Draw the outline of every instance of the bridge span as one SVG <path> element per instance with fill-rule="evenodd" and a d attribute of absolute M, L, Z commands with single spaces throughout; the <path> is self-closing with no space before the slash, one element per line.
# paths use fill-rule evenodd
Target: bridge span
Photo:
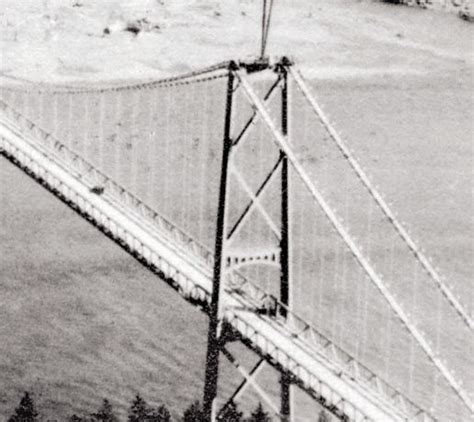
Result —
<path fill-rule="evenodd" d="M 238 268 L 233 268 L 231 255 L 220 257 L 227 266 L 219 300 L 220 324 L 219 331 L 220 351 L 240 372 L 244 380 L 233 398 L 251 385 L 272 410 L 284 420 L 281 410 L 255 381 L 254 372 L 246 370 L 224 345 L 230 341 L 240 341 L 253 351 L 265 362 L 277 369 L 292 384 L 300 388 L 341 420 L 366 421 L 432 421 L 436 418 L 370 369 L 354 355 L 347 352 L 305 318 L 298 315 L 291 304 L 264 290 L 258 280 L 252 280 Z M 212 316 L 215 279 L 215 258 L 213 252 L 106 174 L 94 164 L 75 152 L 55 135 L 48 132 L 4 101 L 0 101 L 0 153 L 87 220 L 175 289 L 183 298 Z M 253 125 L 257 115 L 273 133 L 279 156 L 278 161 L 255 194 L 245 182 L 238 170 L 238 157 L 228 166 L 250 198 L 250 203 L 234 227 L 238 227 L 251 208 L 257 208 L 272 229 L 273 217 L 259 198 L 285 156 L 295 173 L 307 187 L 352 257 L 375 285 L 405 329 L 450 387 L 468 407 L 472 405 L 468 396 L 400 306 L 312 183 L 305 169 L 300 166 L 299 159 L 287 136 L 279 132 L 264 104 L 270 98 L 275 87 L 282 83 L 281 74 L 261 101 L 255 94 L 242 71 L 230 67 L 229 73 L 239 81 L 237 87 L 231 86 L 230 93 L 240 87 L 252 105 L 249 122 L 233 146 L 245 135 L 245 130 Z M 435 286 L 467 325 L 473 323 L 463 308 L 418 249 L 369 182 L 334 130 L 325 119 L 317 104 L 310 99 L 311 105 L 335 140 L 342 156 L 355 167 L 356 174 L 401 238 L 435 282 Z M 299 74 L 291 70 L 294 79 L 308 98 L 309 94 Z M 238 257 L 239 265 L 247 259 L 261 260 L 260 254 Z"/>

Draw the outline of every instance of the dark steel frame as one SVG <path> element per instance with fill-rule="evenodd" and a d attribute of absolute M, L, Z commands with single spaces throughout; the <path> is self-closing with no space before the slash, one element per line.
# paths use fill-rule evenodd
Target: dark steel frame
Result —
<path fill-rule="evenodd" d="M 233 104 L 233 95 L 235 91 L 235 72 L 241 68 L 247 69 L 248 65 L 240 65 L 230 61 L 226 95 L 224 133 L 217 218 L 215 245 L 215 260 L 213 276 L 213 288 L 209 316 L 208 338 L 204 390 L 203 403 L 203 414 L 205 422 L 214 422 L 220 413 L 216 407 L 219 373 L 219 356 L 224 350 L 224 345 L 230 339 L 226 336 L 225 327 L 225 322 L 222 317 L 220 299 L 222 292 L 222 278 L 225 261 L 225 242 L 233 233 L 228 234 L 227 219 L 229 165 L 232 149 L 251 126 L 255 113 L 248 121 L 235 140 L 231 139 Z M 259 190 L 263 189 L 271 175 L 281 166 L 281 228 L 280 251 L 280 300 L 284 305 L 291 306 L 290 237 L 290 168 L 286 155 L 281 150 L 279 159 Z M 278 74 L 277 79 L 265 96 L 266 100 L 277 85 L 282 82 L 281 101 L 281 131 L 284 136 L 288 136 L 289 131 L 288 94 L 288 68 L 291 64 L 288 59 L 284 58 L 274 66 L 274 71 Z M 280 398 L 280 419 L 286 422 L 290 422 L 292 414 L 291 402 L 292 394 L 292 377 L 283 371 L 280 380 L 281 387 Z M 226 403 L 221 411 L 232 402 L 232 398 L 245 387 L 245 380 L 231 398 Z M 280 317 L 287 318 L 286 309 L 280 308 Z M 249 372 L 252 376 L 261 362 Z M 248 211 L 249 204 L 241 217 Z"/>

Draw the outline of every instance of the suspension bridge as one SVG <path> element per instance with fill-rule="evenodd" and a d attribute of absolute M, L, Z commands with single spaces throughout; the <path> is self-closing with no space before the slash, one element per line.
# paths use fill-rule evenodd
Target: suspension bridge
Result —
<path fill-rule="evenodd" d="M 468 359 L 474 320 L 400 222 L 326 116 L 295 64 L 284 58 L 275 63 L 243 63 L 227 62 L 177 77 L 132 84 L 79 85 L 17 84 L 0 87 L 0 152 L 176 290 L 183 298 L 209 315 L 207 362 L 205 374 L 204 411 L 208 420 L 215 420 L 228 403 L 237 402 L 246 389 L 252 387 L 280 420 L 295 420 L 294 391 L 298 387 L 340 420 L 407 421 L 470 420 L 474 412 L 468 374 L 451 370 Z M 219 393 L 219 358 L 226 357 L 242 375 L 242 382 L 231 397 L 222 398 Z M 259 369 L 267 363 L 281 373 L 281 393 L 278 402 L 258 384 Z M 256 366 L 247 370 L 226 345 L 240 340 L 260 358 Z"/>

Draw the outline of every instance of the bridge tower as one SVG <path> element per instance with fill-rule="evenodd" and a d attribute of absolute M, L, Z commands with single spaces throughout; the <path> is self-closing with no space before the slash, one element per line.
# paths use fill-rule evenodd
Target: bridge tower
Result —
<path fill-rule="evenodd" d="M 226 347 L 227 343 L 236 339 L 225 319 L 225 306 L 221 300 L 223 291 L 230 281 L 235 271 L 233 264 L 238 263 L 239 268 L 256 261 L 263 262 L 267 261 L 279 267 L 279 295 L 279 302 L 289 308 L 278 306 L 269 302 L 263 304 L 259 312 L 277 314 L 281 319 L 287 320 L 287 309 L 291 309 L 291 286 L 290 231 L 291 227 L 290 198 L 290 167 L 285 153 L 280 150 L 278 159 L 254 193 L 248 191 L 249 203 L 231 228 L 228 217 L 232 205 L 229 196 L 229 184 L 235 168 L 234 153 L 242 139 L 252 128 L 252 124 L 258 117 L 256 111 L 234 139 L 231 134 L 234 114 L 239 111 L 235 106 L 235 92 L 238 86 L 238 72 L 250 73 L 273 70 L 276 79 L 266 94 L 264 100 L 268 99 L 275 91 L 280 90 L 279 112 L 281 120 L 281 132 L 287 139 L 289 135 L 289 93 L 288 74 L 291 63 L 287 58 L 282 58 L 276 65 L 270 65 L 267 59 L 260 59 L 252 63 L 229 63 L 227 85 L 223 146 L 219 193 L 215 243 L 215 257 L 212 298 L 210 304 L 207 351 L 203 404 L 204 420 L 211 422 L 219 420 L 219 415 L 249 386 L 254 387 L 264 400 L 270 403 L 270 399 L 254 381 L 258 371 L 265 361 L 263 357 L 250 371 L 246 371 L 232 355 Z M 278 224 L 279 236 L 277 250 L 264 250 L 257 253 L 245 250 L 237 257 L 230 252 L 229 243 L 239 224 L 243 224 L 254 208 L 263 209 L 264 205 L 260 203 L 261 196 L 268 185 L 280 183 L 278 201 L 270 206 L 280 208 L 280 220 Z M 216 401 L 219 376 L 219 358 L 222 353 L 237 368 L 244 378 L 242 382 L 226 403 L 218 410 Z M 292 422 L 292 380 L 290 375 L 283 372 L 280 376 L 280 404 L 271 406 L 282 421 Z M 267 215 L 266 222 L 275 227 Z"/>

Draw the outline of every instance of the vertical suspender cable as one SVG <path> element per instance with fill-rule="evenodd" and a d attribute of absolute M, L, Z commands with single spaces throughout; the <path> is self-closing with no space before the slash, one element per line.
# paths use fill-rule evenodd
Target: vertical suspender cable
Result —
<path fill-rule="evenodd" d="M 170 165 L 176 160 L 176 156 L 170 156 L 170 138 L 172 133 L 174 132 L 170 131 L 170 120 L 171 113 L 177 111 L 169 106 L 173 100 L 173 106 L 175 105 L 174 100 L 175 97 L 171 95 L 171 89 L 167 87 L 166 114 L 165 137 L 164 166 L 165 172 L 161 174 L 160 183 L 163 179 L 162 198 L 164 198 L 163 204 L 163 208 L 162 212 L 166 215 L 170 216 L 174 214 L 170 208 L 172 205 L 170 198 L 168 186 L 169 185 L 168 180 L 169 179 L 168 174 L 170 174 Z M 171 129 L 174 129 L 175 120 L 173 120 L 173 125 Z"/>
<path fill-rule="evenodd" d="M 139 109 L 140 102 L 139 97 L 139 89 L 134 89 L 133 92 L 133 98 L 132 102 L 133 106 L 132 113 L 132 120 L 131 125 L 134 130 L 131 130 L 130 146 L 130 168 L 131 186 L 133 194 L 137 194 L 138 188 L 138 171 L 139 163 L 138 165 L 139 155 L 139 137 L 135 136 L 135 132 L 140 112 Z"/>
<path fill-rule="evenodd" d="M 295 171 L 311 195 L 314 201 L 324 212 L 334 228 L 350 249 L 353 255 L 369 277 L 372 282 L 408 331 L 415 339 L 425 354 L 438 369 L 451 387 L 471 413 L 474 414 L 474 405 L 470 397 L 454 377 L 441 359 L 434 352 L 432 348 L 420 331 L 413 323 L 387 287 L 379 275 L 374 269 L 357 245 L 336 216 L 326 200 L 316 188 L 308 175 L 300 163 L 292 149 L 285 138 L 276 127 L 264 106 L 253 90 L 242 72 L 235 72 L 238 77 L 250 103 L 254 105 L 273 134 L 274 141 L 287 156 Z"/>
<path fill-rule="evenodd" d="M 208 138 L 210 138 L 208 132 L 209 102 L 209 95 L 205 95 L 203 107 L 199 109 L 201 110 L 199 117 L 199 121 L 202 125 L 200 133 L 200 138 L 197 146 L 196 147 L 199 152 L 199 159 L 201 163 L 201 168 L 199 172 L 199 205 L 198 209 L 199 217 L 198 215 L 199 222 L 197 230 L 199 241 L 207 245 L 207 239 L 204 233 L 206 210 L 206 202 L 205 198 L 209 198 L 208 191 L 206 188 L 206 175 L 209 174 L 208 169 L 208 161 L 206 156 L 208 149 L 213 147 L 210 143 Z"/>
<path fill-rule="evenodd" d="M 73 138 L 74 140 L 72 127 L 73 121 L 73 99 L 72 95 L 68 95 L 67 98 L 67 112 L 66 131 L 65 133 L 66 145 L 74 150 L 73 145 Z"/>
<path fill-rule="evenodd" d="M 388 374 L 391 358 L 390 360 L 391 354 L 391 337 L 392 339 L 391 333 L 392 319 L 390 315 L 388 317 L 386 328 L 385 330 L 386 336 L 387 353 L 385 357 L 385 377 L 388 378 Z M 390 244 L 389 263 L 389 269 L 390 279 L 394 281 L 394 270 L 395 238 L 396 234 L 392 233 Z"/>
<path fill-rule="evenodd" d="M 54 135 L 52 136 L 58 137 L 58 107 L 58 96 L 57 94 L 53 94 L 53 102 L 52 100 L 53 108 L 53 112 L 51 129 L 50 132 Z"/>
<path fill-rule="evenodd" d="M 440 352 L 441 344 L 440 331 L 444 325 L 441 311 L 442 303 L 442 298 L 443 300 L 442 294 L 438 292 L 437 308 L 437 312 L 436 341 L 436 347 L 439 354 Z M 439 389 L 438 387 L 439 379 L 439 375 L 436 371 L 434 378 L 433 386 L 432 403 L 432 407 L 439 403 L 438 398 Z"/>
<path fill-rule="evenodd" d="M 31 100 L 26 92 L 24 93 L 25 103 L 23 106 L 24 110 L 24 114 L 28 120 L 29 119 L 32 120 L 32 107 Z"/>
<path fill-rule="evenodd" d="M 257 174 L 259 178 L 263 171 L 264 158 L 263 149 L 264 136 L 263 131 L 263 125 L 259 125 L 257 132 L 258 134 L 256 139 L 255 152 L 258 158 L 258 169 Z M 265 243 L 265 224 L 259 224 L 259 219 L 255 220 L 257 226 L 252 229 L 252 226 L 247 226 L 247 234 L 246 245 L 249 245 L 251 241 L 250 238 L 253 237 L 262 242 L 262 247 Z M 269 272 L 267 268 L 262 269 L 260 266 L 256 266 L 253 270 L 255 279 L 260 281 L 260 287 L 264 288 L 268 292 L 271 287 L 269 280 Z M 262 200 L 262 197 L 258 198 Z"/>
<path fill-rule="evenodd" d="M 410 342 L 409 360 L 410 364 L 408 365 L 409 373 L 409 377 L 408 390 L 410 395 L 413 393 L 414 385 L 413 377 L 414 379 L 413 371 L 417 366 L 415 361 L 416 355 L 415 357 L 414 341 L 413 338 Z M 412 286 L 413 290 L 412 291 L 412 314 L 416 306 L 417 301 L 418 285 L 418 266 L 415 262 L 414 269 L 413 279 Z"/>
<path fill-rule="evenodd" d="M 83 104 L 84 108 L 83 115 L 83 123 L 82 128 L 84 132 L 83 137 L 83 144 L 81 148 L 81 153 L 88 161 L 89 157 L 87 153 L 88 151 L 88 127 L 90 123 L 89 113 L 90 113 L 89 107 L 87 99 L 88 99 L 88 95 L 86 94 L 82 94 L 83 98 Z"/>
<path fill-rule="evenodd" d="M 337 236 L 334 236 L 334 240 L 333 251 L 334 249 L 333 263 L 334 267 L 333 272 L 333 277 L 331 289 L 337 297 L 338 274 L 339 256 L 339 243 L 340 241 Z M 336 327 L 337 325 L 335 321 L 337 312 L 336 310 L 336 306 L 331 306 L 332 310 L 331 311 L 331 327 L 333 338 L 337 338 L 336 333 Z"/>
<path fill-rule="evenodd" d="M 105 147 L 105 132 L 104 128 L 105 120 L 105 103 L 104 99 L 105 93 L 101 92 L 103 93 L 99 93 L 100 98 L 99 99 L 99 111 L 98 115 L 99 123 L 99 134 L 98 138 L 99 146 L 98 144 L 99 154 L 99 158 L 98 163 L 102 171 L 109 173 L 105 168 L 105 164 L 107 160 L 105 159 L 105 155 L 107 150 Z"/>
<path fill-rule="evenodd" d="M 182 209 L 183 209 L 183 226 L 187 232 L 192 232 L 190 225 L 190 212 L 189 208 L 190 192 L 191 187 L 189 185 L 189 170 L 191 158 L 186 152 L 192 144 L 192 139 L 189 128 L 190 124 L 192 110 L 192 106 L 191 102 L 194 96 L 190 90 L 192 89 L 185 85 L 185 100 L 184 113 L 183 138 L 182 150 L 183 152 L 183 186 L 182 191 L 184 194 Z"/>
<path fill-rule="evenodd" d="M 37 125 L 42 128 L 44 128 L 51 129 L 45 125 L 45 103 L 46 93 L 47 92 L 43 91 L 40 93 L 40 97 L 38 111 L 38 116 L 31 120 Z"/>
<path fill-rule="evenodd" d="M 161 142 L 161 136 L 157 136 L 157 123 L 158 117 L 156 112 L 157 110 L 158 96 L 152 95 L 156 92 L 160 91 L 150 89 L 147 91 L 149 100 L 148 108 L 149 110 L 147 122 L 147 129 L 149 134 L 147 144 L 148 144 L 146 161 L 147 159 L 147 166 L 150 172 L 145 188 L 145 197 L 147 202 L 151 204 L 154 199 L 152 193 L 157 179 L 156 174 L 156 165 L 153 164 L 153 161 L 158 154 L 158 143 Z"/>
<path fill-rule="evenodd" d="M 290 67 L 290 71 L 299 88 L 303 93 L 315 113 L 327 130 L 339 149 L 350 164 L 359 178 L 363 183 L 380 208 L 392 224 L 401 237 L 444 295 L 462 319 L 465 324 L 472 330 L 474 330 L 474 322 L 470 315 L 448 287 L 443 281 L 433 266 L 414 242 L 395 216 L 378 191 L 372 185 L 367 176 L 361 167 L 324 114 L 321 108 L 310 94 L 309 90 L 302 77 L 298 72 Z"/>
<path fill-rule="evenodd" d="M 123 112 L 122 114 L 123 100 L 123 91 L 119 90 L 117 94 L 116 105 L 116 116 L 118 116 L 118 120 L 115 125 L 116 135 L 114 145 L 114 164 L 115 178 L 119 183 L 123 183 L 120 172 L 121 168 L 120 160 L 121 156 L 121 150 L 122 120 Z"/>

